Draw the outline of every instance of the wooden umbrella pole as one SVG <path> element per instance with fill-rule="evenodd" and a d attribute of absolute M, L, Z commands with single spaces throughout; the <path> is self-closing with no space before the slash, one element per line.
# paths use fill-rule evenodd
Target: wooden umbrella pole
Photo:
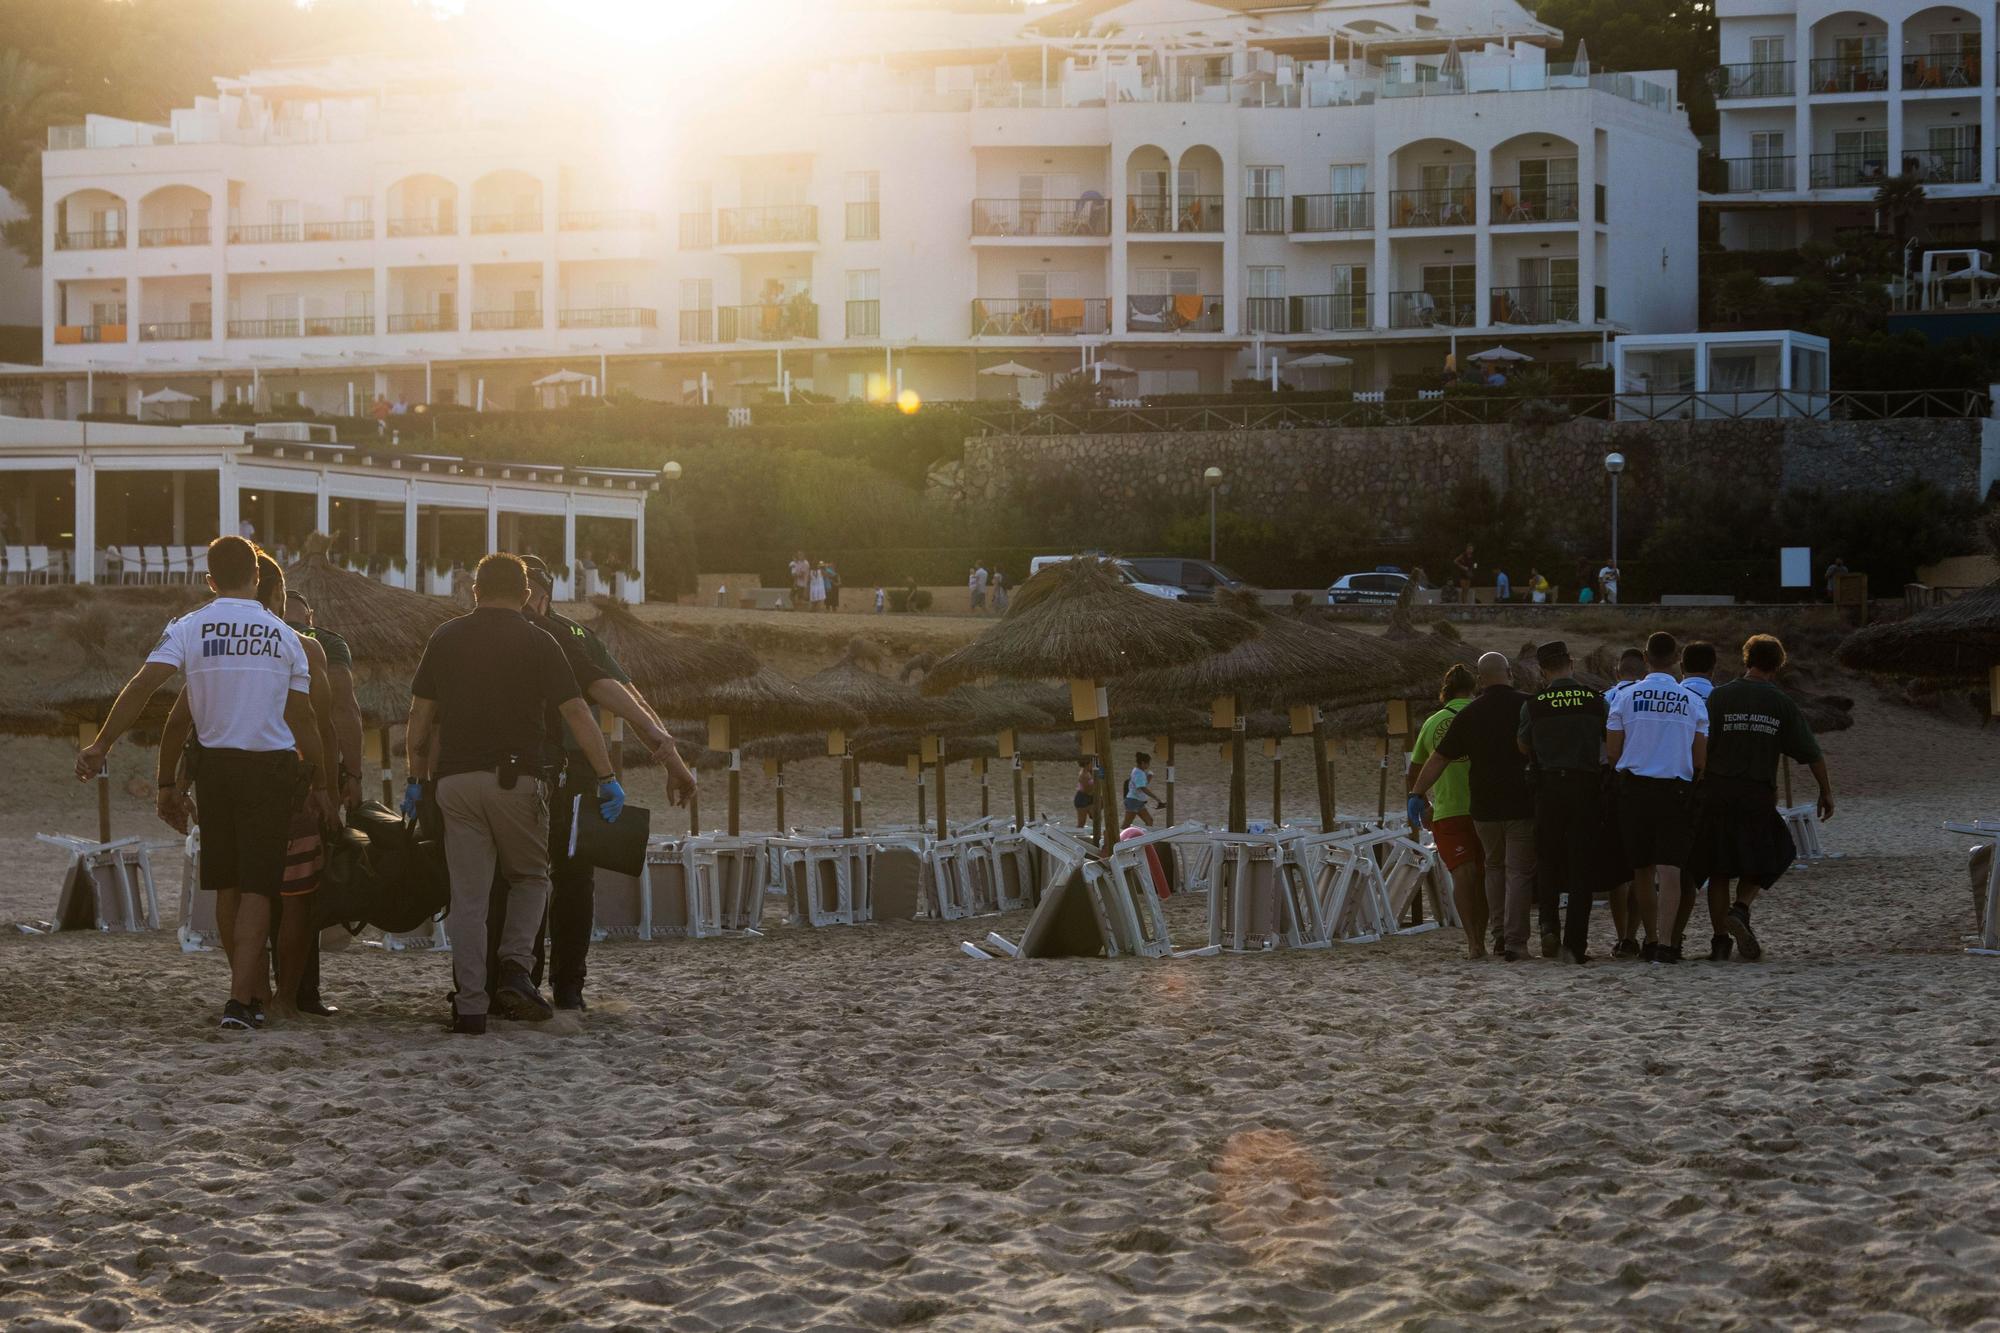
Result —
<path fill-rule="evenodd" d="M 731 766 L 728 773 L 727 796 L 727 832 L 730 837 L 740 837 L 740 808 L 741 778 L 738 758 L 732 755 Z"/>
<path fill-rule="evenodd" d="M 859 780 L 860 774 L 859 761 L 850 752 L 846 761 L 852 783 L 851 789 L 852 795 L 851 807 L 852 829 L 856 832 L 864 826 L 862 787 Z"/>
<path fill-rule="evenodd" d="M 99 843 L 109 843 L 112 839 L 111 798 L 110 777 L 107 765 L 104 771 L 96 778 Z"/>
<path fill-rule="evenodd" d="M 775 828 L 781 836 L 786 832 L 785 807 L 785 793 L 783 761 L 776 761 L 774 780 Z"/>
<path fill-rule="evenodd" d="M 1011 760 L 1014 809 L 1015 818 L 1014 823 L 1016 833 L 1025 827 L 1026 817 L 1024 809 L 1023 793 L 1024 777 L 1022 760 L 1017 753 Z"/>
<path fill-rule="evenodd" d="M 380 749 L 380 778 L 383 804 L 393 810 L 397 807 L 392 785 L 393 781 L 391 739 L 391 730 L 389 726 L 383 725 L 377 729 Z"/>
<path fill-rule="evenodd" d="M 1027 799 L 1027 810 L 1029 819 L 1034 819 L 1035 801 L 1035 782 L 1033 761 L 1023 761 L 1023 765 L 1026 775 Z"/>
<path fill-rule="evenodd" d="M 1229 803 L 1229 831 L 1236 833 L 1247 833 L 1247 778 L 1246 723 L 1240 698 L 1232 698 L 1233 713 L 1230 741 L 1231 763 Z"/>
<path fill-rule="evenodd" d="M 1791 763 L 1789 759 L 1781 759 L 1781 768 L 1783 773 L 1784 787 L 1784 804 L 1788 809 L 1793 803 Z"/>
<path fill-rule="evenodd" d="M 982 819 L 990 817 L 990 789 L 985 760 L 978 760 L 978 771 L 980 802 L 980 814 Z"/>
<path fill-rule="evenodd" d="M 1332 766 L 1329 754 L 1324 721 L 1315 709 L 1314 725 L 1311 736 L 1322 833 L 1331 832 L 1334 826 L 1334 802 L 1332 784 Z"/>
<path fill-rule="evenodd" d="M 1096 808 L 1100 822 L 1101 846 L 1107 854 L 1113 849 L 1117 837 L 1117 820 L 1109 816 L 1107 803 L 1111 793 L 1106 789 L 1111 786 L 1111 744 L 1110 721 L 1107 711 L 1100 708 L 1094 726 L 1097 754 L 1094 761 L 1104 774 L 1104 780 L 1098 784 Z"/>
<path fill-rule="evenodd" d="M 1166 773 L 1165 826 L 1172 827 L 1175 823 L 1175 739 L 1170 733 L 1165 739 L 1163 759 Z"/>
<path fill-rule="evenodd" d="M 920 760 L 917 772 L 916 794 L 917 798 L 917 824 L 920 829 L 928 823 L 924 770 Z"/>
<path fill-rule="evenodd" d="M 940 840 L 950 837 L 947 814 L 946 748 L 942 737 L 937 740 L 936 785 L 937 836 Z"/>
<path fill-rule="evenodd" d="M 857 774 L 858 766 L 850 750 L 841 756 L 840 764 L 842 788 L 841 803 L 843 822 L 843 837 L 852 839 L 855 835 L 858 818 L 858 802 L 856 798 Z"/>
<path fill-rule="evenodd" d="M 1273 752 L 1272 763 L 1272 824 L 1282 824 L 1282 749 Z"/>
<path fill-rule="evenodd" d="M 690 794 L 687 806 L 689 830 L 690 836 L 700 836 L 699 789 L 698 784 Z"/>

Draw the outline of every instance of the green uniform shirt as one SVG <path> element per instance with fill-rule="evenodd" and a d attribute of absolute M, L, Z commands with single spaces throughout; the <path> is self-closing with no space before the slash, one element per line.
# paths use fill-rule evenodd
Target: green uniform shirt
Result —
<path fill-rule="evenodd" d="M 542 627 L 557 638 L 586 698 L 589 684 L 600 679 L 612 679 L 630 687 L 631 680 L 593 631 L 556 613 L 551 609 L 547 615 L 538 618 Z M 580 753 L 581 747 L 565 722 L 562 728 L 566 750 Z"/>
<path fill-rule="evenodd" d="M 1706 772 L 1709 777 L 1752 781 L 1775 789 L 1778 762 L 1782 754 L 1807 765 L 1822 758 L 1821 750 L 1796 702 L 1773 683 L 1742 678 L 1716 688 L 1709 698 L 1710 729 Z"/>
<path fill-rule="evenodd" d="M 1568 676 L 1552 681 L 1522 708 L 1518 738 L 1529 745 L 1534 762 L 1541 770 L 1594 773 L 1600 771 L 1608 707 L 1602 695 Z"/>
<path fill-rule="evenodd" d="M 1461 758 L 1449 762 L 1429 792 L 1433 820 L 1468 816 L 1470 812 L 1469 759 Z M 1438 740 L 1456 717 L 1469 703 L 1470 699 L 1460 698 L 1447 701 L 1421 725 L 1410 760 L 1420 770 L 1436 750 Z"/>

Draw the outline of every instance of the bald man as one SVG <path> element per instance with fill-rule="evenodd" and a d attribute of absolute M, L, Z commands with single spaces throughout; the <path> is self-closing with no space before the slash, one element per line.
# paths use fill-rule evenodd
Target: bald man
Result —
<path fill-rule="evenodd" d="M 1526 761 L 1517 744 L 1518 725 L 1528 697 L 1512 685 L 1512 663 L 1504 653 L 1488 652 L 1479 658 L 1476 669 L 1477 694 L 1442 736 L 1411 789 L 1414 796 L 1425 796 L 1451 760 L 1468 759 L 1471 816 L 1485 856 L 1485 887 L 1490 919 L 1504 923 L 1500 958 L 1511 963 L 1527 956 L 1530 905 L 1534 899 L 1536 869 L 1534 799 Z M 1550 939 L 1550 922 L 1544 920 L 1544 956 L 1554 959 L 1560 947 L 1560 936 Z"/>

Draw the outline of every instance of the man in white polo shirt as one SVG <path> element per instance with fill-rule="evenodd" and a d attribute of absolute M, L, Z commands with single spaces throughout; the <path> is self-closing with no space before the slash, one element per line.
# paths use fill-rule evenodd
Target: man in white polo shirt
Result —
<path fill-rule="evenodd" d="M 1616 693 L 1607 720 L 1607 753 L 1618 774 L 1618 816 L 1625 857 L 1633 872 L 1633 888 L 1651 936 L 1647 956 L 1655 964 L 1681 961 L 1672 933 L 1679 907 L 1681 870 L 1690 853 L 1694 819 L 1693 780 L 1705 763 L 1708 726 L 1707 706 L 1671 673 L 1679 658 L 1679 645 L 1672 635 L 1662 632 L 1649 637 L 1645 654 L 1649 675 Z"/>
<path fill-rule="evenodd" d="M 261 1026 L 262 999 L 272 993 L 265 949 L 273 900 L 282 891 L 291 818 L 308 772 L 318 810 L 337 821 L 310 693 L 309 662 L 298 635 L 256 600 L 259 579 L 257 548 L 242 537 L 224 536 L 208 545 L 208 582 L 215 600 L 169 623 L 150 655 L 122 690 L 96 737 L 78 753 L 78 779 L 90 781 L 103 769 L 110 747 L 139 717 L 156 690 L 178 670 L 184 673 L 199 751 L 193 775 L 202 831 L 201 888 L 218 892 L 217 920 L 236 922 L 224 944 L 231 963 L 231 991 L 220 1026 L 233 1031 Z M 277 994 L 289 1000 L 296 992 L 304 962 L 301 950 L 280 952 Z"/>

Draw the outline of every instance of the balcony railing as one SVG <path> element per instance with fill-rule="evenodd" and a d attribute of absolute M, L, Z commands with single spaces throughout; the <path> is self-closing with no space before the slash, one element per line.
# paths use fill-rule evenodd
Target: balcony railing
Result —
<path fill-rule="evenodd" d="M 1903 174 L 1916 176 L 1926 184 L 1978 184 L 1981 180 L 1981 154 L 1977 145 L 1951 148 L 1916 147 L 1905 149 L 1901 165 Z"/>
<path fill-rule="evenodd" d="M 1286 297 L 1248 297 L 1245 302 L 1245 315 L 1243 331 L 1249 333 L 1285 334 L 1291 332 Z"/>
<path fill-rule="evenodd" d="M 1730 64 L 1719 66 L 1709 76 L 1718 100 L 1764 97 L 1788 97 L 1793 95 L 1796 65 L 1791 61 L 1771 61 Z"/>
<path fill-rule="evenodd" d="M 1578 286 L 1556 286 L 1498 287 L 1491 289 L 1491 320 L 1492 324 L 1539 325 L 1580 322 L 1580 307 Z"/>
<path fill-rule="evenodd" d="M 52 340 L 58 345 L 102 343 L 124 343 L 127 338 L 127 327 L 123 322 L 111 324 L 56 325 Z"/>
<path fill-rule="evenodd" d="M 982 298 L 972 302 L 971 333 L 974 337 L 988 336 L 1017 337 L 1100 335 L 1108 333 L 1108 304 L 1106 298 L 1060 298 L 1026 299 Z"/>
<path fill-rule="evenodd" d="M 418 313 L 390 314 L 387 318 L 386 332 L 391 333 L 431 333 L 455 331 L 457 327 L 456 315 L 437 312 L 416 312 Z"/>
<path fill-rule="evenodd" d="M 100 230 L 60 232 L 55 235 L 55 248 L 60 251 L 115 249 L 123 248 L 126 242 L 125 234 L 121 228 Z"/>
<path fill-rule="evenodd" d="M 1814 59 L 1810 63 L 1809 92 L 1817 94 L 1883 92 L 1887 90 L 1889 78 L 1889 62 L 1886 56 L 1867 57 L 1838 57 Z"/>
<path fill-rule="evenodd" d="M 657 328 L 657 311 L 652 308 L 626 307 L 565 308 L 558 311 L 558 327 L 567 329 Z"/>
<path fill-rule="evenodd" d="M 847 203 L 845 207 L 845 239 L 850 240 L 874 240 L 880 238 L 880 206 L 878 201 L 856 201 Z"/>
<path fill-rule="evenodd" d="M 1742 158 L 1705 158 L 1700 165 L 1701 189 L 1710 193 L 1788 192 L 1796 189 L 1795 159 L 1789 156 L 1754 156 Z"/>
<path fill-rule="evenodd" d="M 851 299 L 846 302 L 845 321 L 845 336 L 849 338 L 877 337 L 881 334 L 880 300 Z"/>
<path fill-rule="evenodd" d="M 1390 218 L 1392 228 L 1424 227 L 1470 227 L 1476 221 L 1476 188 L 1471 186 L 1438 189 L 1395 190 L 1390 195 Z"/>
<path fill-rule="evenodd" d="M 1224 327 L 1223 297 L 1214 295 L 1177 294 L 1128 296 L 1127 326 L 1130 333 L 1220 333 Z"/>
<path fill-rule="evenodd" d="M 535 233 L 543 231 L 544 221 L 543 214 L 538 210 L 506 213 L 478 214 L 471 217 L 471 230 L 473 234 Z"/>
<path fill-rule="evenodd" d="M 1882 184 L 1892 172 L 1885 152 L 1842 152 L 1811 155 L 1810 164 L 1810 188 L 1875 188 Z"/>
<path fill-rule="evenodd" d="M 278 338 L 370 335 L 376 330 L 373 316 L 317 316 L 254 320 L 230 320 L 227 326 L 227 335 L 232 338 Z"/>
<path fill-rule="evenodd" d="M 688 309 L 679 311 L 679 342 L 686 345 L 709 344 L 715 342 L 715 311 L 710 309 Z"/>
<path fill-rule="evenodd" d="M 417 217 L 391 218 L 386 221 L 386 235 L 391 238 L 449 236 L 456 235 L 459 230 L 454 216 L 439 217 Z"/>
<path fill-rule="evenodd" d="M 228 240 L 232 244 L 247 244 L 354 240 L 373 239 L 372 221 L 327 221 L 319 222 L 266 224 L 249 226 L 234 225 L 229 228 Z"/>
<path fill-rule="evenodd" d="M 682 212 L 679 217 L 679 249 L 684 250 L 705 250 L 712 247 L 714 229 L 711 214 L 704 212 Z"/>
<path fill-rule="evenodd" d="M 1577 221 L 1579 215 L 1579 190 L 1576 184 L 1552 184 L 1541 186 L 1496 186 L 1491 189 L 1491 223 L 1498 225 Z"/>
<path fill-rule="evenodd" d="M 1287 332 L 1296 333 L 1337 332 L 1369 329 L 1372 325 L 1368 292 L 1363 290 L 1343 293 L 1294 296 L 1287 298 Z"/>
<path fill-rule="evenodd" d="M 1452 328 L 1476 327 L 1478 323 L 1478 307 L 1476 299 L 1471 293 L 1461 290 L 1445 293 L 1420 290 L 1390 292 L 1390 325 L 1391 329 Z"/>
<path fill-rule="evenodd" d="M 540 309 L 520 310 L 473 311 L 471 315 L 470 328 L 476 331 L 541 329 L 544 325 L 543 315 Z"/>
<path fill-rule="evenodd" d="M 1224 224 L 1224 201 L 1221 195 L 1183 195 L 1176 201 L 1164 196 L 1129 196 L 1127 202 L 1127 231 L 1136 234 L 1186 233 L 1220 233 Z"/>
<path fill-rule="evenodd" d="M 818 338 L 818 306 L 809 301 L 798 300 L 764 304 L 718 307 L 718 341 L 725 343 L 744 341 L 773 342 Z"/>
<path fill-rule="evenodd" d="M 138 245 L 143 248 L 176 246 L 209 245 L 213 239 L 213 229 L 208 226 L 188 226 L 173 228 L 155 228 L 143 229 L 138 232 Z"/>
<path fill-rule="evenodd" d="M 1905 55 L 1902 60 L 1902 83 L 1904 91 L 1955 89 L 1975 92 L 1981 84 L 1981 59 L 1975 51 L 1958 54 L 1937 53 Z"/>
<path fill-rule="evenodd" d="M 147 323 L 139 325 L 139 342 L 155 342 L 208 340 L 212 339 L 212 325 L 208 320 L 192 321 Z"/>
<path fill-rule="evenodd" d="M 1283 234 L 1286 230 L 1286 200 L 1283 196 L 1269 197 L 1253 197 L 1244 199 L 1244 231 L 1250 234 Z"/>
<path fill-rule="evenodd" d="M 718 240 L 721 245 L 815 244 L 817 240 L 817 207 L 812 205 L 780 205 L 722 209 L 718 211 Z"/>
<path fill-rule="evenodd" d="M 1351 193 L 1292 196 L 1292 233 L 1370 230 L 1373 226 L 1373 192 L 1355 192 Z"/>
<path fill-rule="evenodd" d="M 560 230 L 570 232 L 625 230 L 653 230 L 656 226 L 656 216 L 649 211 L 626 210 L 566 212 L 559 215 L 558 224 Z"/>
<path fill-rule="evenodd" d="M 1110 203 L 1102 198 L 1072 199 L 1003 199 L 981 198 L 972 202 L 972 234 L 976 237 L 1057 237 L 1061 236 L 1106 237 L 1110 234 Z"/>

